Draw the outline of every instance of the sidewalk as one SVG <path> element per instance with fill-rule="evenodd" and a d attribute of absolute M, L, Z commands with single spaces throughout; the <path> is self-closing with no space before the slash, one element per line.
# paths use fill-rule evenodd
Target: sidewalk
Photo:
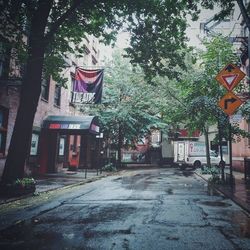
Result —
<path fill-rule="evenodd" d="M 250 213 L 250 180 L 246 181 L 245 181 L 244 177 L 244 173 L 233 171 L 233 175 L 235 180 L 235 184 L 232 186 L 228 185 L 230 184 L 224 185 L 216 185 L 216 189 L 226 196 L 227 197 L 234 201 L 234 202 L 240 206 L 249 213 Z M 207 181 L 211 175 L 202 175 L 200 172 L 196 171 L 196 174 Z M 225 169 L 225 173 L 229 173 L 229 169 Z"/>
<path fill-rule="evenodd" d="M 112 174 L 111 172 L 104 172 L 100 173 L 100 171 L 96 172 L 98 171 L 93 169 L 88 169 L 87 171 L 82 169 L 78 169 L 77 171 L 68 171 L 67 169 L 63 169 L 62 172 L 56 173 L 48 174 L 35 178 L 36 182 L 36 190 L 35 194 L 52 191 L 57 189 L 70 187 L 76 185 L 87 183 L 98 179 L 105 176 Z M 0 197 L 0 205 L 6 203 L 7 203 L 24 198 L 25 197 L 33 195 L 31 194 L 29 195 L 24 196 L 9 198 L 4 198 Z"/>

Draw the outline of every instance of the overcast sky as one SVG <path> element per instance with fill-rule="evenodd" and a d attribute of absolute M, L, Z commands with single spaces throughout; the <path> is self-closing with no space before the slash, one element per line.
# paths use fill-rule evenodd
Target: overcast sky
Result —
<path fill-rule="evenodd" d="M 214 9 L 216 10 L 202 10 L 200 17 L 198 21 L 192 22 L 190 17 L 188 21 L 189 25 L 189 26 L 186 31 L 187 36 L 189 39 L 188 45 L 196 47 L 199 48 L 203 48 L 201 44 L 201 39 L 200 41 L 199 36 L 200 38 L 205 35 L 200 29 L 200 24 L 205 22 L 207 21 L 215 15 L 218 11 L 218 9 Z M 222 29 L 225 35 L 227 35 L 234 32 L 238 34 L 239 34 L 239 22 L 240 24 L 239 16 L 239 12 L 240 11 L 236 10 L 234 16 L 234 23 L 236 20 L 237 24 L 236 26 L 235 24 L 231 22 L 221 23 L 214 28 L 214 31 L 220 34 Z M 125 32 L 120 32 L 117 38 L 116 47 L 120 48 L 124 48 L 128 47 L 129 43 L 129 34 Z M 111 58 L 112 52 L 114 50 L 113 48 L 102 45 L 101 46 L 101 58 L 102 58 L 106 57 Z"/>

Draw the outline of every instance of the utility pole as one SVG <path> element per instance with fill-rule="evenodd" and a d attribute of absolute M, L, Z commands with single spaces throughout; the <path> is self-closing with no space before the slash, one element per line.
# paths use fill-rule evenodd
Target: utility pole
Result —
<path fill-rule="evenodd" d="M 221 129 L 221 125 L 219 120 L 218 122 L 218 128 L 219 144 L 220 160 L 220 165 L 219 163 L 221 170 L 221 178 L 223 182 L 225 179 L 224 173 L 225 163 L 223 159 L 222 141 Z"/>
<path fill-rule="evenodd" d="M 233 178 L 232 163 L 232 130 L 230 120 L 229 122 L 229 157 L 230 173 L 230 183 L 232 186 L 233 182 Z"/>

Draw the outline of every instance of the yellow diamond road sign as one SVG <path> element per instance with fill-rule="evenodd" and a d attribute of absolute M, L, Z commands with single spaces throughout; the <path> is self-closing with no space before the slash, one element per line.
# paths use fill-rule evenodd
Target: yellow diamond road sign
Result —
<path fill-rule="evenodd" d="M 232 115 L 243 102 L 241 99 L 231 92 L 228 92 L 227 94 L 222 97 L 218 103 L 218 104 L 220 107 L 226 114 L 231 115 Z"/>
<path fill-rule="evenodd" d="M 245 73 L 241 71 L 238 67 L 232 64 L 228 64 L 227 66 L 222 69 L 216 77 L 216 80 L 228 90 L 230 91 L 235 87 L 236 87 L 241 80 L 245 77 Z"/>

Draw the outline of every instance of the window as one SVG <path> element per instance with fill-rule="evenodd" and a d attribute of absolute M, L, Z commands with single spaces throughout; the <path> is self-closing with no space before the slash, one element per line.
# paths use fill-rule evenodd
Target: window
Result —
<path fill-rule="evenodd" d="M 85 45 L 83 45 L 83 49 L 85 54 L 87 55 L 91 53 L 90 52 L 89 48 Z"/>
<path fill-rule="evenodd" d="M 137 145 L 145 145 L 146 143 L 146 139 L 144 136 L 142 139 L 141 137 L 137 143 Z"/>
<path fill-rule="evenodd" d="M 94 65 L 98 64 L 96 63 L 98 62 L 96 58 L 92 55 L 92 64 Z"/>
<path fill-rule="evenodd" d="M 48 101 L 49 95 L 50 78 L 51 77 L 48 77 L 43 79 L 42 79 L 41 94 L 42 99 L 46 100 L 47 101 Z"/>
<path fill-rule="evenodd" d="M 74 88 L 75 78 L 74 74 L 71 74 L 71 90 L 72 92 Z"/>
<path fill-rule="evenodd" d="M 161 142 L 161 135 L 160 131 L 154 130 L 156 131 L 152 131 L 151 134 L 151 143 L 153 147 L 159 147 Z"/>
<path fill-rule="evenodd" d="M 59 144 L 59 156 L 64 156 L 65 148 L 65 137 L 60 137 Z"/>
<path fill-rule="evenodd" d="M 85 37 L 85 41 L 86 39 L 87 43 L 90 43 L 90 41 L 88 37 L 86 35 Z"/>
<path fill-rule="evenodd" d="M 8 116 L 8 109 L 4 108 L 5 107 L 0 106 L 0 156 L 4 156 L 5 154 L 6 142 L 7 132 Z"/>
<path fill-rule="evenodd" d="M 95 47 L 92 47 L 92 49 L 95 53 L 96 55 L 97 53 L 97 49 L 96 51 Z"/>
<path fill-rule="evenodd" d="M 39 136 L 38 134 L 34 133 L 32 133 L 31 143 L 30 154 L 31 155 L 35 156 L 36 155 L 37 155 L 38 148 Z"/>
<path fill-rule="evenodd" d="M 55 88 L 54 101 L 54 105 L 58 106 L 59 107 L 60 107 L 61 99 L 61 86 L 57 84 L 56 83 Z"/>

